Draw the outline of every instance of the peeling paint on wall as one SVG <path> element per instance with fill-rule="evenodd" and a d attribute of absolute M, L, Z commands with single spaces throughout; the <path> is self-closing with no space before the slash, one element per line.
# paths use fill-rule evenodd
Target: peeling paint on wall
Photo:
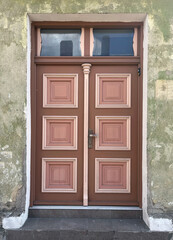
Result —
<path fill-rule="evenodd" d="M 156 83 L 156 98 L 160 99 L 161 100 L 167 99 L 168 100 L 173 100 L 173 80 L 157 80 Z"/>

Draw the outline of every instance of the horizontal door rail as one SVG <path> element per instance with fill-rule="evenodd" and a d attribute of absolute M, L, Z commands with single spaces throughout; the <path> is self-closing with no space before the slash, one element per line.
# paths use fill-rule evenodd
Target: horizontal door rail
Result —
<path fill-rule="evenodd" d="M 56 64 L 65 64 L 69 65 L 78 64 L 82 64 L 88 62 L 89 62 L 93 65 L 103 64 L 104 65 L 110 64 L 117 65 L 121 64 L 122 65 L 128 64 L 132 65 L 139 64 L 140 62 L 140 57 L 65 57 L 59 56 L 61 57 L 35 57 L 34 60 L 36 64 L 46 65 Z"/>

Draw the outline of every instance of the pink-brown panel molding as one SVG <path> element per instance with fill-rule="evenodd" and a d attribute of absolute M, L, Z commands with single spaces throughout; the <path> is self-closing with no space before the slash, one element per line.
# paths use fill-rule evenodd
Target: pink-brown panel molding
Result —
<path fill-rule="evenodd" d="M 131 142 L 131 136 L 130 138 L 131 132 L 131 117 L 129 116 L 103 116 L 105 117 L 100 116 L 96 116 L 95 119 L 96 132 L 95 147 L 96 150 L 130 150 Z"/>
<path fill-rule="evenodd" d="M 43 107 L 46 108 L 77 108 L 78 106 L 78 74 L 63 74 L 53 73 L 55 74 L 48 73 L 44 73 L 43 76 Z"/>
<path fill-rule="evenodd" d="M 42 42 L 41 35 L 40 28 L 37 28 L 37 56 L 40 56 L 41 52 L 41 46 Z"/>
<path fill-rule="evenodd" d="M 115 74 L 109 73 L 111 74 L 105 73 L 99 73 L 95 75 L 96 89 L 96 93 L 95 104 L 96 108 L 130 108 L 131 106 L 131 74 L 127 73 L 113 73 Z"/>
<path fill-rule="evenodd" d="M 129 193 L 130 191 L 130 161 L 132 161 L 128 158 L 96 158 L 95 161 L 95 192 L 98 193 Z"/>
<path fill-rule="evenodd" d="M 134 28 L 134 33 L 133 42 L 133 46 L 134 56 L 135 56 L 139 55 L 137 54 L 138 40 L 138 29 L 136 28 Z"/>
<path fill-rule="evenodd" d="M 42 137 L 42 149 L 47 150 L 77 150 L 77 132 L 78 117 L 76 116 L 43 116 Z"/>
<path fill-rule="evenodd" d="M 42 158 L 42 192 L 59 192 L 72 193 L 77 192 L 77 158 Z"/>

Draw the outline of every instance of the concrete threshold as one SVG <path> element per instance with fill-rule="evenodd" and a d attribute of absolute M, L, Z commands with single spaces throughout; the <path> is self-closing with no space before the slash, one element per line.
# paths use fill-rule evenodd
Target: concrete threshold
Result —
<path fill-rule="evenodd" d="M 145 224 L 142 219 L 102 219 L 80 218 L 29 218 L 23 227 L 19 229 L 13 230 L 6 230 L 6 240 L 43 240 L 53 239 L 60 240 L 72 240 L 70 239 L 79 240 L 128 240 L 151 240 L 155 239 L 160 240 L 170 240 L 172 236 L 172 233 L 158 232 L 151 232 Z"/>

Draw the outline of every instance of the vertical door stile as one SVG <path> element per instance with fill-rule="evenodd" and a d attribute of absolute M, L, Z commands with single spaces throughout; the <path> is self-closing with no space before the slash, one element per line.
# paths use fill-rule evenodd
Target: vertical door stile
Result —
<path fill-rule="evenodd" d="M 83 166 L 84 168 L 83 175 L 84 173 L 83 180 L 83 204 L 84 206 L 88 206 L 88 122 L 89 100 L 89 76 L 91 65 L 92 64 L 86 63 L 84 64 L 82 64 L 84 76 L 84 154 L 83 159 L 84 157 L 84 162 Z"/>

